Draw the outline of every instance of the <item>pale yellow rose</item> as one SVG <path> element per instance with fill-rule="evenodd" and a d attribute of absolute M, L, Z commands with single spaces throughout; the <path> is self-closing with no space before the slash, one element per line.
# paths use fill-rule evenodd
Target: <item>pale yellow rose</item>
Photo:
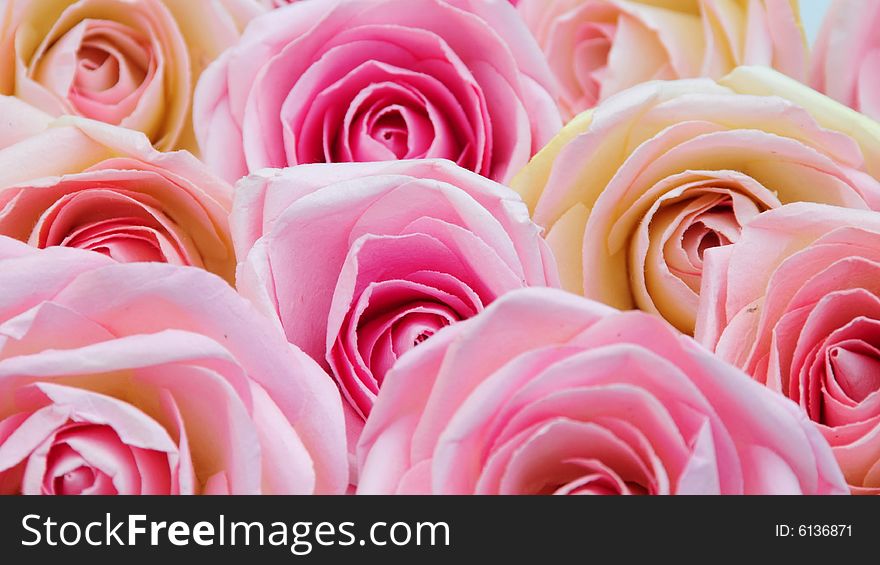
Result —
<path fill-rule="evenodd" d="M 648 82 L 623 92 L 574 119 L 512 182 L 528 204 L 536 222 L 547 229 L 547 239 L 556 254 L 565 288 L 622 309 L 637 308 L 659 314 L 687 333 L 693 332 L 701 285 L 703 252 L 708 248 L 737 241 L 742 226 L 756 215 L 789 202 L 809 201 L 855 208 L 880 209 L 880 125 L 842 105 L 769 68 L 743 66 L 716 82 L 706 79 Z"/>
<path fill-rule="evenodd" d="M 702 77 L 718 78 L 740 65 L 761 65 L 773 67 L 799 80 L 806 79 L 808 53 L 797 0 L 519 0 L 518 10 L 538 41 L 559 83 L 559 103 L 563 113 L 570 117 L 627 88 L 648 80 Z"/>
<path fill-rule="evenodd" d="M 16 96 L 54 116 L 69 114 L 78 115 L 142 131 L 159 150 L 196 149 L 191 122 L 192 93 L 199 75 L 222 51 L 236 42 L 247 21 L 260 11 L 248 0 L 9 0 L 0 5 L 0 93 Z"/>

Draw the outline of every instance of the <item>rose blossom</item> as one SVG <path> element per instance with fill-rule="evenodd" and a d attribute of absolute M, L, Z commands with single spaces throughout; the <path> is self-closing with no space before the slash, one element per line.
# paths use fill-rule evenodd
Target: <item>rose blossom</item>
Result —
<path fill-rule="evenodd" d="M 716 83 L 707 79 L 647 82 L 619 94 L 572 121 L 512 182 L 529 206 L 537 223 L 547 228 L 547 238 L 556 256 L 565 288 L 622 309 L 638 308 L 659 314 L 684 332 L 692 332 L 698 303 L 704 250 L 738 240 L 741 226 L 765 210 L 793 201 L 812 201 L 856 208 L 880 209 L 880 125 L 768 68 L 742 67 Z"/>
<path fill-rule="evenodd" d="M 151 261 L 203 267 L 233 282 L 235 260 L 228 224 L 232 187 L 211 174 L 203 164 L 186 152 L 162 153 L 155 150 L 142 133 L 81 118 L 63 117 L 42 131 L 48 124 L 23 112 L 14 133 L 0 134 L 0 140 L 11 141 L 16 137 L 25 138 L 0 150 L 0 234 L 16 238 L 37 247 L 62 246 L 86 249 L 106 254 L 120 261 Z M 0 112 L 21 110 L 21 103 L 9 98 L 0 98 Z"/>
<path fill-rule="evenodd" d="M 507 0 L 351 0 L 347 1 L 296 2 L 253 20 L 238 45 L 228 51 L 203 74 L 197 89 L 195 107 L 196 133 L 206 162 L 231 182 L 251 171 L 307 163 L 379 161 L 420 158 L 446 158 L 497 181 L 511 177 L 562 125 L 552 95 L 553 80 L 542 54 L 522 22 Z"/>
<path fill-rule="evenodd" d="M 772 66 L 801 81 L 806 77 L 807 49 L 796 3 L 776 0 L 763 0 L 744 3 L 726 3 L 716 0 L 685 2 L 678 0 L 522 0 L 518 5 L 520 13 L 540 44 L 561 87 L 560 104 L 566 116 L 570 117 L 627 88 L 652 79 L 672 79 L 705 76 L 717 78 L 739 65 L 761 65 Z"/>
<path fill-rule="evenodd" d="M 179 148 L 196 149 L 191 124 L 191 99 L 196 80 L 204 68 L 225 49 L 236 42 L 245 23 L 257 13 L 247 0 L 67 0 L 59 1 L 9 0 L 3 3 L 0 19 L 0 44 L 5 55 L 0 60 L 0 94 L 13 94 L 53 115 L 74 114 L 143 131 L 160 150 Z"/>
<path fill-rule="evenodd" d="M 355 414 L 351 414 L 351 432 L 356 433 L 369 413 L 386 373 L 402 354 L 420 345 L 439 329 L 475 315 L 504 292 L 527 285 L 558 285 L 553 258 L 520 198 L 509 189 L 446 161 L 404 161 L 387 163 L 317 164 L 255 174 L 238 184 L 232 219 L 233 233 L 239 258 L 238 283 L 240 291 L 281 322 L 287 338 L 315 359 L 325 359 Z"/>
<path fill-rule="evenodd" d="M 299 494 L 343 492 L 348 482 L 343 417 L 338 393 L 322 370 L 302 352 L 286 343 L 282 335 L 221 279 L 197 269 L 158 264 L 118 264 L 98 254 L 63 248 L 39 250 L 0 236 L 0 425 L 0 494 Z"/>
<path fill-rule="evenodd" d="M 765 214 L 746 226 L 738 243 L 707 253 L 696 338 L 760 382 L 798 402 L 827 438 L 854 493 L 880 494 L 880 213 L 802 203 L 789 205 Z"/>
<path fill-rule="evenodd" d="M 872 0 L 835 0 L 827 12 L 814 48 L 813 61 L 810 78 L 812 86 L 839 101 L 875 119 L 880 120 L 880 83 L 876 80 L 880 69 L 880 36 L 876 33 L 880 22 L 880 3 Z"/>
<path fill-rule="evenodd" d="M 457 494 L 846 494 L 846 485 L 825 440 L 793 403 L 761 387 L 655 317 L 639 312 L 623 313 L 580 297 L 552 289 L 526 289 L 506 294 L 478 316 L 442 331 L 422 347 L 404 356 L 389 374 L 359 443 L 360 493 Z"/>

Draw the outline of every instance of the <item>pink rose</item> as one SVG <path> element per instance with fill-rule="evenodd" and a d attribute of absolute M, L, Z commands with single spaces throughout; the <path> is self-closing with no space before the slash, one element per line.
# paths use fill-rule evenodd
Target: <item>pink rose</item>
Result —
<path fill-rule="evenodd" d="M 341 493 L 348 483 L 343 417 L 338 393 L 322 370 L 302 352 L 286 343 L 282 336 L 223 280 L 197 269 L 156 264 L 118 264 L 101 255 L 68 249 L 37 250 L 0 236 L 0 416 L 0 494 L 176 494 Z"/>
<path fill-rule="evenodd" d="M 191 122 L 191 99 L 195 82 L 204 68 L 225 49 L 236 42 L 246 22 L 257 13 L 247 0 L 63 0 L 59 1 L 9 0 L 3 3 L 0 18 L 0 94 L 13 94 L 53 115 L 74 114 L 143 131 L 159 149 L 195 148 Z"/>
<path fill-rule="evenodd" d="M 562 125 L 551 92 L 552 78 L 541 53 L 513 8 L 504 0 L 351 0 L 298 2 L 255 19 L 237 46 L 227 52 L 205 72 L 197 88 L 195 107 L 196 133 L 206 162 L 230 181 L 262 168 L 326 162 L 353 162 L 424 158 L 446 158 L 497 181 L 511 177 Z"/>
<path fill-rule="evenodd" d="M 880 82 L 876 79 L 880 69 L 880 36 L 876 33 L 880 22 L 880 3 L 872 0 L 835 0 L 827 12 L 814 49 L 810 81 L 813 86 L 833 98 L 875 119 L 880 120 Z"/>
<path fill-rule="evenodd" d="M 777 493 L 838 494 L 848 490 L 826 442 L 794 404 L 752 382 L 743 373 L 721 362 L 655 317 L 637 312 L 624 313 L 558 290 L 528 288 L 502 297 L 477 317 L 440 332 L 425 345 L 404 357 L 389 374 L 359 443 L 360 493 L 502 494 L 745 494 Z"/>
<path fill-rule="evenodd" d="M 698 306 L 704 250 L 736 241 L 743 225 L 762 212 L 790 202 L 810 201 L 863 209 L 880 209 L 880 126 L 782 74 L 765 67 L 741 67 L 719 80 L 693 79 L 648 82 L 622 92 L 571 121 L 511 183 L 530 207 L 534 221 L 547 229 L 547 239 L 558 261 L 565 289 L 622 309 L 636 308 L 658 314 L 684 332 L 693 333 Z"/>
<path fill-rule="evenodd" d="M 101 252 L 120 261 L 151 261 L 203 267 L 233 282 L 235 260 L 228 224 L 232 187 L 211 174 L 203 164 L 186 152 L 162 153 L 155 150 L 141 133 L 89 120 L 68 117 L 59 120 L 40 133 L 39 119 L 24 118 L 17 128 L 31 132 L 31 136 L 0 150 L 0 234 L 13 237 L 36 247 L 65 246 Z M 0 102 L 0 111 L 18 111 L 21 103 L 4 97 Z M 0 139 L 12 141 L 22 135 L 0 134 Z"/>
<path fill-rule="evenodd" d="M 780 0 L 761 0 L 737 3 L 714 0 L 687 2 L 675 0 L 523 0 L 518 5 L 520 13 L 540 44 L 561 87 L 560 104 L 565 115 L 570 117 L 631 86 L 654 79 L 672 79 L 705 76 L 717 78 L 739 65 L 761 65 L 772 66 L 801 81 L 806 77 L 807 50 L 796 3 Z"/>
<path fill-rule="evenodd" d="M 239 260 L 238 289 L 280 322 L 288 339 L 316 359 L 325 359 L 353 411 L 350 426 L 355 434 L 370 411 L 385 375 L 398 359 L 444 327 L 473 316 L 503 293 L 528 285 L 558 285 L 554 261 L 520 199 L 511 190 L 446 161 L 405 161 L 386 163 L 312 165 L 255 174 L 238 184 L 232 222 Z"/>
<path fill-rule="evenodd" d="M 878 213 L 811 204 L 792 204 L 762 215 L 746 226 L 737 244 L 707 252 L 696 337 L 723 358 L 744 369 L 758 381 L 799 403 L 828 440 L 854 493 L 880 494 L 880 217 Z"/>

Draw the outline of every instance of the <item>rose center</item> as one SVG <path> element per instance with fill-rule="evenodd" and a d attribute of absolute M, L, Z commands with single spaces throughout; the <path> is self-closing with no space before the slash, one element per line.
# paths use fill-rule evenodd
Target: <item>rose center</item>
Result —
<path fill-rule="evenodd" d="M 704 256 L 706 250 L 716 247 L 727 245 L 731 243 L 729 238 L 701 222 L 688 227 L 683 236 L 682 242 L 691 260 L 690 262 L 693 267 L 697 269 L 701 269 Z"/>
<path fill-rule="evenodd" d="M 575 75 L 580 88 L 583 92 L 584 99 L 582 103 L 588 107 L 596 104 L 602 96 L 601 86 L 607 72 L 608 60 L 616 32 L 616 25 L 608 23 L 589 22 L 579 29 L 575 58 Z"/>
<path fill-rule="evenodd" d="M 869 351 L 867 347 L 863 349 L 837 346 L 830 349 L 828 354 L 830 369 L 833 377 L 846 395 L 856 402 L 861 402 L 873 392 L 880 390 L 880 361 L 874 351 Z"/>
<path fill-rule="evenodd" d="M 103 65 L 110 56 L 108 52 L 91 46 L 83 46 L 78 53 L 78 57 L 82 68 L 92 71 L 97 69 Z"/>
<path fill-rule="evenodd" d="M 69 423 L 56 433 L 45 459 L 45 470 L 42 487 L 42 494 L 59 495 L 105 494 L 117 494 L 111 475 L 101 469 L 122 463 L 120 456 L 119 439 L 115 432 L 105 426 L 77 423 Z"/>
<path fill-rule="evenodd" d="M 78 495 L 94 485 L 96 476 L 95 472 L 92 468 L 85 466 L 81 466 L 56 478 L 54 482 L 55 493 L 62 495 Z"/>
<path fill-rule="evenodd" d="M 707 233 L 702 237 L 698 246 L 698 257 L 702 260 L 706 249 L 717 247 L 722 245 L 722 239 L 716 232 L 712 231 Z M 723 244 L 729 243 L 728 241 Z"/>
<path fill-rule="evenodd" d="M 148 202 L 138 201 L 138 195 L 126 191 L 126 181 L 119 179 L 119 191 L 103 188 L 80 190 L 61 197 L 38 220 L 30 239 L 32 245 L 39 247 L 61 246 L 88 250 L 105 254 L 120 262 L 162 262 L 180 264 L 200 265 L 200 260 L 196 252 L 181 235 L 175 222 L 151 207 Z M 130 181 L 134 183 L 142 178 L 136 174 Z M 78 185 L 72 182 L 69 189 L 74 190 Z"/>
<path fill-rule="evenodd" d="M 553 472 L 544 485 L 537 488 L 535 493 L 545 495 L 637 495 L 650 494 L 653 490 L 645 486 L 628 474 L 630 478 L 624 478 L 610 466 L 597 460 L 593 461 L 587 460 L 564 460 L 556 463 L 557 469 Z M 524 492 L 529 492 L 527 488 Z"/>
<path fill-rule="evenodd" d="M 98 93 L 109 91 L 115 87 L 120 86 L 127 93 L 135 89 L 144 79 L 147 70 L 128 58 L 100 37 L 85 40 L 77 52 L 78 70 L 76 74 L 74 86 L 76 91 L 81 93 L 85 92 Z M 123 77 L 123 66 L 125 73 Z"/>
<path fill-rule="evenodd" d="M 625 215 L 615 223 L 612 235 L 617 242 L 617 234 L 630 233 L 630 265 L 633 273 L 643 272 L 635 282 L 635 296 L 640 309 L 657 312 L 684 333 L 694 333 L 698 303 L 707 251 L 737 242 L 740 238 L 743 226 L 765 210 L 781 205 L 769 191 L 752 178 L 734 171 L 688 171 L 666 177 L 652 186 L 644 198 L 633 203 Z M 634 234 L 633 225 L 637 218 L 642 218 Z M 642 207 L 653 201 L 647 211 Z"/>
<path fill-rule="evenodd" d="M 370 134 L 372 138 L 381 143 L 386 147 L 399 159 L 405 158 L 409 151 L 408 144 L 408 129 L 406 121 L 399 109 L 392 107 L 381 112 L 373 124 Z"/>
<path fill-rule="evenodd" d="M 425 341 L 435 333 L 431 330 L 424 330 L 416 336 L 413 342 L 413 347 L 417 346 Z"/>
<path fill-rule="evenodd" d="M 713 195 L 708 198 L 699 197 L 691 201 L 684 201 L 669 207 L 656 217 L 659 228 L 665 223 L 663 237 L 663 255 L 671 273 L 678 277 L 695 292 L 699 292 L 705 252 L 709 249 L 730 244 L 738 239 L 741 228 L 728 197 L 717 197 Z"/>
<path fill-rule="evenodd" d="M 65 102 L 77 113 L 86 117 L 118 125 L 136 109 L 142 93 L 155 74 L 158 62 L 154 59 L 150 40 L 139 30 L 119 22 L 103 20 L 88 20 L 65 35 L 51 38 L 52 43 L 35 67 L 33 73 L 33 79 Z"/>

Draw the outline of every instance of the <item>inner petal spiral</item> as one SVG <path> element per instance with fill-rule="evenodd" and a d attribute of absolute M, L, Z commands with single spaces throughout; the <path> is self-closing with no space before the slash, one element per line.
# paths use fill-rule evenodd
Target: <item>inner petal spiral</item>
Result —
<path fill-rule="evenodd" d="M 707 178 L 695 178 L 693 172 L 666 179 L 650 190 L 629 210 L 615 227 L 615 232 L 631 221 L 629 217 L 642 212 L 641 221 L 631 241 L 630 260 L 634 295 L 639 308 L 658 313 L 685 332 L 693 333 L 702 279 L 703 261 L 707 250 L 737 242 L 744 225 L 763 211 L 780 205 L 771 192 L 752 179 L 735 172 L 720 171 L 706 174 Z"/>

